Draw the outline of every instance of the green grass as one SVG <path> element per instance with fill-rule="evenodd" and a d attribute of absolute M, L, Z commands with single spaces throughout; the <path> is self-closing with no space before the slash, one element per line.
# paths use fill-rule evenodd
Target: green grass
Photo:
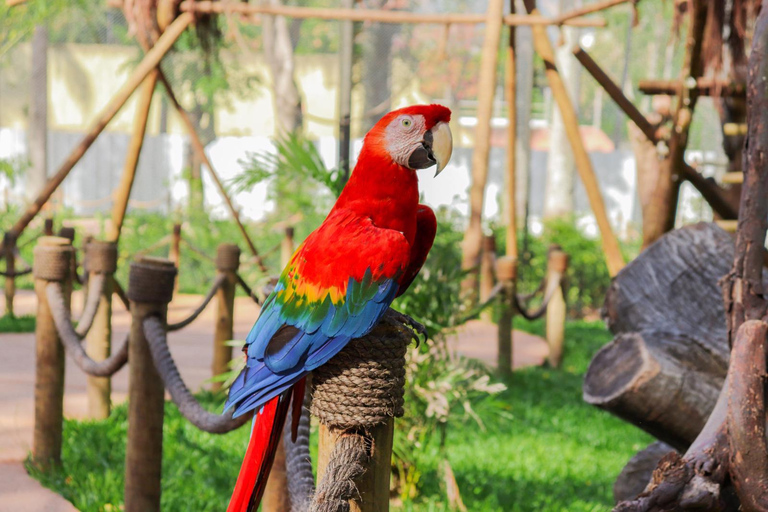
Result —
<path fill-rule="evenodd" d="M 487 418 L 488 431 L 482 433 L 474 423 L 448 425 L 446 456 L 450 462 L 466 505 L 471 511 L 609 511 L 612 504 L 611 488 L 616 475 L 631 456 L 651 441 L 650 437 L 632 426 L 583 403 L 581 399 L 582 376 L 594 351 L 610 339 L 610 335 L 599 323 L 573 322 L 567 326 L 567 347 L 563 369 L 533 368 L 517 372 L 506 383 L 509 389 L 500 396 L 507 414 Z M 162 511 L 219 511 L 224 509 L 239 468 L 246 441 L 247 429 L 223 436 L 203 434 L 182 419 L 173 405 L 166 407 L 164 442 Z M 47 486 L 61 493 L 83 511 L 117 510 L 122 503 L 127 408 L 121 406 L 108 420 L 95 422 L 65 421 L 63 468 L 43 476 L 32 468 L 32 474 Z M 437 468 L 442 457 L 436 438 L 418 453 L 416 462 L 421 475 L 419 495 L 396 509 L 423 512 L 448 510 Z M 210 407 L 217 407 L 223 399 L 206 394 L 202 398 Z M 541 322 L 517 326 L 535 332 L 541 332 Z"/>
<path fill-rule="evenodd" d="M 15 316 L 7 314 L 0 318 L 0 333 L 25 333 L 34 332 L 36 324 L 36 320 L 35 316 L 31 315 Z"/>

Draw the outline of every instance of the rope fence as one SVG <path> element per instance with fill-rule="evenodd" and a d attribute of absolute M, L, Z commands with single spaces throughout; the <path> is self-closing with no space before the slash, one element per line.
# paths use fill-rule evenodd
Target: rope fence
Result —
<path fill-rule="evenodd" d="M 36 336 L 38 345 L 37 387 L 40 391 L 36 411 L 36 425 L 32 459 L 42 467 L 60 460 L 62 438 L 63 360 L 66 353 L 94 384 L 93 394 L 101 393 L 108 406 L 94 409 L 109 412 L 109 379 L 130 360 L 128 437 L 126 455 L 126 512 L 146 511 L 149 503 L 159 504 L 164 407 L 166 390 L 182 416 L 199 430 L 223 435 L 248 423 L 250 415 L 232 418 L 233 410 L 218 414 L 208 411 L 191 392 L 179 370 L 168 345 L 168 333 L 183 329 L 198 319 L 216 297 L 217 317 L 212 375 L 222 375 L 233 357 L 232 348 L 235 289 L 240 285 L 253 300 L 260 302 L 238 271 L 241 253 L 235 244 L 221 244 L 215 257 L 206 258 L 216 265 L 216 276 L 199 305 L 181 320 L 169 324 L 167 316 L 176 283 L 177 267 L 168 259 L 144 256 L 131 263 L 127 291 L 114 277 L 118 262 L 116 245 L 92 240 L 85 248 L 84 266 L 88 285 L 82 313 L 75 325 L 70 308 L 76 252 L 69 237 L 41 237 L 34 251 L 33 275 L 39 304 Z M 325 512 L 360 510 L 363 502 L 388 500 L 394 419 L 403 415 L 405 360 L 408 344 L 427 334 L 423 327 L 405 314 L 389 309 L 380 323 L 364 338 L 352 341 L 330 361 L 313 372 L 310 389 L 298 411 L 301 417 L 287 422 L 281 437 L 284 457 L 277 460 L 286 476 L 282 491 L 294 511 Z M 507 356 L 511 367 L 511 318 L 516 312 L 529 319 L 547 315 L 547 338 L 557 331 L 549 317 L 564 314 L 562 291 L 567 268 L 567 255 L 554 246 L 549 253 L 547 275 L 537 291 L 543 291 L 542 303 L 534 310 L 524 307 L 523 300 L 533 297 L 516 294 L 517 261 L 506 257 L 496 259 L 494 283 L 489 295 L 473 315 L 496 303 L 502 312 L 499 323 L 500 365 Z M 132 315 L 131 331 L 114 351 L 110 350 L 111 297 L 115 294 Z M 309 452 L 310 414 L 319 419 L 319 451 L 316 481 Z M 108 348 L 97 354 L 91 343 L 94 339 Z M 509 353 L 503 353 L 504 336 L 509 336 Z M 554 347 L 551 357 L 558 357 Z"/>

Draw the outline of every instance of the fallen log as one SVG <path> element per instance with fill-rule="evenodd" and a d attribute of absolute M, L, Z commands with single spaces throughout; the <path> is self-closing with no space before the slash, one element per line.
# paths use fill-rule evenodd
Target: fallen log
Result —
<path fill-rule="evenodd" d="M 613 488 L 614 499 L 616 503 L 631 499 L 643 492 L 651 480 L 652 474 L 661 459 L 669 453 L 675 451 L 673 447 L 660 441 L 656 441 L 637 453 L 625 466 L 615 481 Z"/>
<path fill-rule="evenodd" d="M 683 452 L 700 432 L 715 404 L 728 368 L 729 352 L 725 314 L 718 281 L 729 272 L 734 252 L 732 237 L 715 225 L 701 223 L 671 232 L 652 245 L 616 276 L 608 292 L 603 310 L 603 318 L 616 337 L 595 355 L 585 376 L 583 395 L 585 401 L 616 414 Z"/>

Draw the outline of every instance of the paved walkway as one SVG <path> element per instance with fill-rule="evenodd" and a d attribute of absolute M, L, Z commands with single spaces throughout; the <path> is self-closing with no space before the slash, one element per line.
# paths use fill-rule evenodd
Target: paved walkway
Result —
<path fill-rule="evenodd" d="M 34 424 L 34 369 L 35 363 L 34 336 L 30 334 L 0 334 L 0 512 L 71 512 L 75 510 L 69 502 L 41 486 L 24 471 L 22 462 L 30 451 Z M 210 305 L 191 327 L 169 335 L 169 347 L 187 385 L 194 391 L 204 386 L 211 373 L 212 347 L 215 308 Z M 495 361 L 495 325 L 472 320 L 450 342 L 451 347 L 464 355 L 481 359 L 492 365 Z M 65 373 L 64 415 L 69 418 L 85 418 L 87 410 L 86 377 L 68 358 Z M 541 364 L 547 353 L 546 343 L 540 338 L 516 331 L 514 359 L 516 367 Z M 235 309 L 235 339 L 244 339 L 258 313 L 258 307 L 248 298 L 237 298 Z M 201 296 L 181 295 L 169 307 L 169 321 L 179 321 L 201 301 Z M 130 317 L 119 302 L 115 301 L 113 320 L 114 340 L 122 340 L 129 329 Z M 113 400 L 118 403 L 126 400 L 128 369 L 124 368 L 113 376 Z M 23 291 L 17 294 L 15 303 L 17 314 L 33 314 L 35 310 L 35 298 L 31 292 Z M 73 298 L 73 309 L 78 312 L 83 300 L 77 292 Z M 4 298 L 0 297 L 0 311 L 4 311 Z"/>

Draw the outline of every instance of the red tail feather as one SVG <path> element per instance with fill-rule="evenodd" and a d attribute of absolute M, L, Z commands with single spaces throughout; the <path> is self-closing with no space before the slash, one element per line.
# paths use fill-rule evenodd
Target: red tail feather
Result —
<path fill-rule="evenodd" d="M 288 390 L 265 404 L 261 412 L 254 417 L 254 424 L 249 443 L 231 499 L 226 512 L 256 512 L 263 494 L 281 434 L 290 402 L 292 391 Z"/>

